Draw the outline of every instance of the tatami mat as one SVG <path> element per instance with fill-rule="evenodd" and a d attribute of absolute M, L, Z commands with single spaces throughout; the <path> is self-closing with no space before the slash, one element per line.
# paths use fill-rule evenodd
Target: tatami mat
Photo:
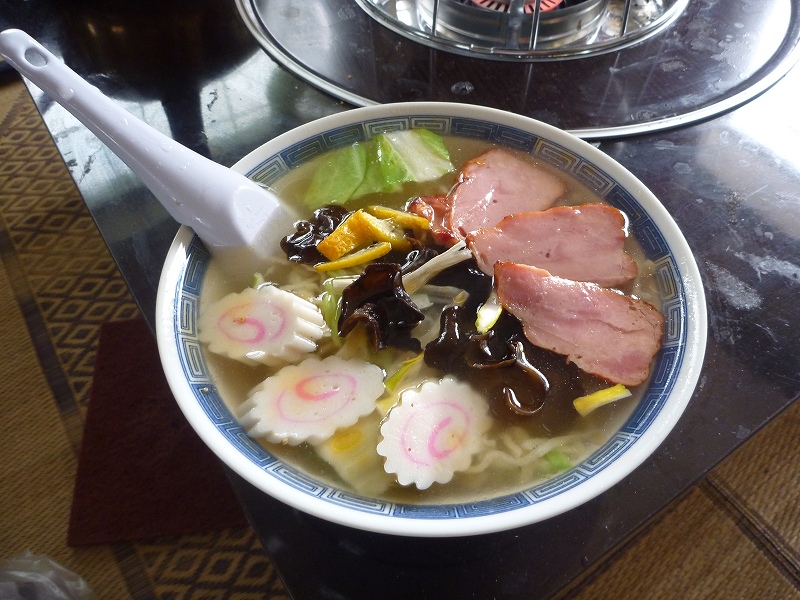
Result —
<path fill-rule="evenodd" d="M 708 478 L 708 482 L 752 538 L 761 541 L 796 579 L 800 570 L 800 450 L 800 403 L 796 403 L 776 420 L 722 464 Z"/>
<path fill-rule="evenodd" d="M 139 312 L 21 81 L 13 80 L 0 87 L 0 262 L 0 315 L 0 399 L 6 419 L 0 439 L 0 560 L 28 551 L 45 554 L 85 578 L 100 599 L 187 599 L 234 598 L 238 599 L 289 598 L 252 530 L 227 530 L 126 544 L 72 548 L 65 544 L 83 420 L 88 400 L 101 325 L 109 321 L 137 318 Z"/>
<path fill-rule="evenodd" d="M 66 547 L 66 533 L 82 425 L 88 400 L 100 326 L 107 321 L 134 318 L 139 314 L 33 105 L 20 81 L 12 78 L 0 87 L 0 311 L 0 399 L 6 419 L 0 441 L 0 560 L 27 550 L 47 554 L 84 577 L 101 599 L 289 598 L 252 530 L 224 530 L 190 536 L 84 548 Z M 800 404 L 789 410 L 693 489 L 561 596 L 583 600 L 602 599 L 800 598 L 800 523 L 797 497 L 800 492 Z"/>
<path fill-rule="evenodd" d="M 48 555 L 92 582 L 92 586 L 106 594 L 104 598 L 126 598 L 127 590 L 123 576 L 111 550 L 105 546 L 78 551 L 66 547 L 66 533 L 76 466 L 76 458 L 64 429 L 54 398 L 38 362 L 21 313 L 16 303 L 6 270 L 0 267 L 0 304 L 4 318 L 0 319 L 0 361 L 3 371 L 0 387 L 4 418 L 3 433 L 0 437 L 0 455 L 3 461 L 0 477 L 0 560 L 29 551 Z"/>

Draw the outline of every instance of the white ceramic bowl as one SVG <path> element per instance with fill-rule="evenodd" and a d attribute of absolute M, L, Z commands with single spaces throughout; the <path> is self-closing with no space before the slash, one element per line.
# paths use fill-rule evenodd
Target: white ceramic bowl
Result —
<path fill-rule="evenodd" d="M 678 420 L 691 397 L 700 373 L 706 342 L 706 311 L 700 276 L 689 247 L 670 215 L 648 189 L 623 167 L 592 146 L 560 130 L 524 117 L 483 107 L 445 103 L 407 103 L 355 109 L 304 125 L 260 146 L 233 168 L 267 185 L 292 168 L 325 151 L 365 139 L 385 130 L 423 126 L 435 132 L 492 141 L 507 147 L 524 150 L 567 171 L 629 215 L 632 231 L 656 266 L 666 324 L 663 343 L 642 399 L 619 431 L 584 462 L 550 480 L 513 494 L 472 503 L 444 505 L 403 505 L 359 496 L 320 482 L 276 458 L 247 436 L 218 394 L 206 365 L 203 348 L 196 338 L 197 311 L 208 254 L 190 228 L 181 228 L 167 256 L 158 292 L 156 328 L 163 365 L 174 396 L 194 430 L 227 466 L 265 493 L 310 514 L 351 527 L 392 534 L 415 536 L 460 536 L 503 530 L 541 521 L 575 507 L 602 493 L 636 468 L 659 446 Z"/>

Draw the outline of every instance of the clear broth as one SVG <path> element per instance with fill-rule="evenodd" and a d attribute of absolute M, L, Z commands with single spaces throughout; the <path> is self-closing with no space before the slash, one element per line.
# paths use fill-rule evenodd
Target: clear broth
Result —
<path fill-rule="evenodd" d="M 557 473 L 546 460 L 542 459 L 519 467 L 509 467 L 494 463 L 477 473 L 457 473 L 448 484 L 435 484 L 425 491 L 393 483 L 378 497 L 390 501 L 425 504 L 468 502 L 495 497 L 525 489 L 551 478 Z M 572 433 L 558 448 L 567 453 L 574 465 L 584 459 L 608 440 L 628 418 L 641 396 L 645 383 L 632 390 L 632 396 L 603 407 L 575 421 Z M 351 211 L 374 203 L 402 209 L 411 197 L 448 192 L 455 180 L 456 172 L 464 162 L 493 147 L 486 142 L 445 136 L 445 141 L 457 170 L 434 183 L 406 185 L 400 193 L 367 196 L 347 205 Z M 249 391 L 276 371 L 267 367 L 253 367 L 206 352 L 208 365 L 221 396 L 234 414 L 247 397 Z M 259 440 L 267 450 L 298 470 L 332 486 L 354 490 L 307 443 L 295 447 Z M 626 250 L 636 261 L 640 271 L 637 279 L 622 291 L 659 306 L 658 292 L 651 265 L 633 236 L 628 235 Z M 294 206 L 303 219 L 310 215 L 301 200 L 314 165 L 313 161 L 287 173 L 273 187 L 279 196 Z M 567 184 L 567 192 L 558 204 L 571 205 L 604 201 L 595 192 L 551 165 L 521 153 L 520 156 L 555 174 Z M 487 436 L 495 439 L 504 452 L 519 453 L 519 440 L 542 435 L 534 428 L 496 421 Z M 239 291 L 212 260 L 207 272 L 202 291 L 200 309 L 227 294 Z M 285 268 L 278 267 L 269 272 L 267 279 L 283 286 L 290 272 L 295 278 L 299 268 L 306 271 L 309 277 L 321 282 L 324 278 L 309 268 L 286 262 Z M 424 366 L 421 372 L 407 387 L 416 387 L 429 377 L 439 379 L 444 376 Z M 433 320 L 432 328 L 437 333 L 440 308 L 425 321 Z M 391 350 L 397 355 L 390 359 L 398 362 L 414 355 Z M 600 387 L 589 378 L 588 389 Z M 473 463 L 479 463 L 484 456 L 479 455 Z"/>

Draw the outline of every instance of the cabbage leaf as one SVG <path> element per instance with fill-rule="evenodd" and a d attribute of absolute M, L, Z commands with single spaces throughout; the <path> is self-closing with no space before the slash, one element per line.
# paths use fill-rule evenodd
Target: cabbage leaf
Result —
<path fill-rule="evenodd" d="M 401 189 L 404 183 L 433 181 L 454 169 L 444 142 L 440 136 L 425 129 L 412 129 L 379 134 L 372 140 L 350 146 L 325 154 L 317 167 L 305 196 L 306 205 L 313 210 L 328 204 L 344 204 L 348 201 L 368 194 L 393 192 Z"/>

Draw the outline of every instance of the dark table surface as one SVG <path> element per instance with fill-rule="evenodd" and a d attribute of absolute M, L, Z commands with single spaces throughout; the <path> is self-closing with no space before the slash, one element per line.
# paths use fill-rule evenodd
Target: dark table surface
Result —
<path fill-rule="evenodd" d="M 735 111 L 689 127 L 599 143 L 600 149 L 627 167 L 659 197 L 683 230 L 700 267 L 708 305 L 708 349 L 698 388 L 681 421 L 657 452 L 631 475 L 597 499 L 546 522 L 498 534 L 447 540 L 400 538 L 351 530 L 304 515 L 273 500 L 232 474 L 231 480 L 252 522 L 291 593 L 297 600 L 327 598 L 545 598 L 551 596 L 635 531 L 790 404 L 800 395 L 800 164 L 797 99 L 800 94 L 800 69 L 794 69 L 766 93 Z M 23 28 L 131 112 L 179 141 L 228 166 L 264 141 L 308 120 L 349 108 L 280 69 L 250 38 L 231 2 L 135 2 L 0 0 L 1 25 Z M 177 226 L 131 172 L 70 115 L 31 85 L 34 99 L 80 191 L 146 319 L 152 324 L 161 265 Z"/>

